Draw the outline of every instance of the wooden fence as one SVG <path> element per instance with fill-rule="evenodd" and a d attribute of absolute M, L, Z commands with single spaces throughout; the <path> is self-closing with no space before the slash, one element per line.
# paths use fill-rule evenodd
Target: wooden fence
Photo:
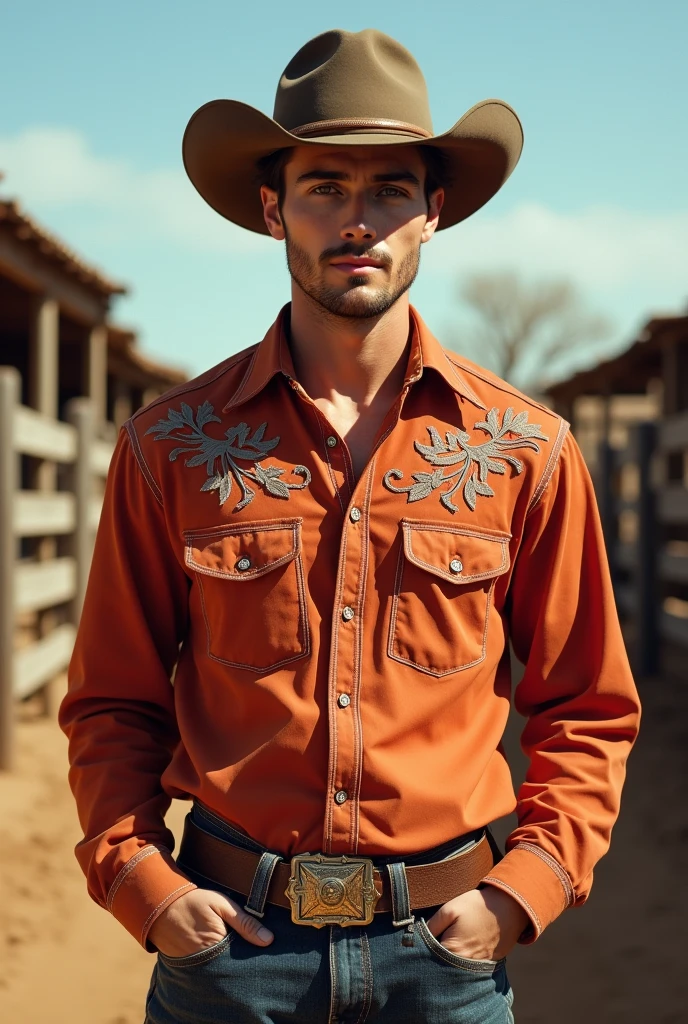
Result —
<path fill-rule="evenodd" d="M 0 366 L 0 769 L 11 770 L 14 760 L 13 722 L 16 702 L 45 689 L 68 664 L 86 588 L 95 531 L 102 503 L 102 484 L 111 459 L 114 443 L 98 439 L 90 400 L 77 398 L 68 403 L 67 423 L 54 420 L 20 404 L 21 380 L 17 369 Z M 27 463 L 37 468 L 59 466 L 61 472 L 44 474 L 42 489 L 39 472 L 25 473 Z M 28 643 L 18 644 L 22 621 L 35 634 Z M 39 482 L 34 489 L 23 486 L 28 476 Z"/>
<path fill-rule="evenodd" d="M 628 444 L 621 449 L 603 443 L 599 452 L 597 490 L 618 609 L 634 671 L 640 676 L 659 672 L 684 680 L 688 677 L 688 489 L 685 482 L 688 469 L 688 413 L 684 412 L 658 421 L 638 423 L 630 429 Z"/>

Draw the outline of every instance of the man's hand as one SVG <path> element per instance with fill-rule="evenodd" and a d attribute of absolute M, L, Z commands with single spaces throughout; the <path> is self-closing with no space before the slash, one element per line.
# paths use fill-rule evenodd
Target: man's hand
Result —
<path fill-rule="evenodd" d="M 484 888 L 470 890 L 444 904 L 427 922 L 429 930 L 449 951 L 466 958 L 499 960 L 509 953 L 531 920 L 519 903 L 503 890 L 487 884 Z"/>
<path fill-rule="evenodd" d="M 148 938 L 159 951 L 171 957 L 184 957 L 200 951 L 221 941 L 227 933 L 226 924 L 243 936 L 247 941 L 259 946 L 265 946 L 271 943 L 274 937 L 272 933 L 262 925 L 257 918 L 247 913 L 232 900 L 217 891 L 199 888 L 187 892 L 174 901 L 154 922 L 148 933 Z"/>

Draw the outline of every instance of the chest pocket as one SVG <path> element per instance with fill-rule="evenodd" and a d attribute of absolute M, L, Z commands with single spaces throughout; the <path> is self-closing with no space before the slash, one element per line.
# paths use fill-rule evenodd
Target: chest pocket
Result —
<path fill-rule="evenodd" d="M 492 605 L 493 592 L 497 578 L 508 570 L 510 564 L 508 543 L 511 534 L 498 531 L 455 527 L 445 523 L 416 521 L 405 518 L 402 522 L 403 538 L 396 577 L 388 639 L 388 656 L 438 678 L 474 666 L 485 658 L 490 617 L 497 614 Z"/>
<path fill-rule="evenodd" d="M 204 531 L 185 531 L 185 563 L 193 572 L 199 591 L 207 635 L 207 653 L 210 658 L 228 665 L 258 673 L 273 671 L 309 654 L 310 646 L 301 545 L 301 518 L 225 525 Z"/>

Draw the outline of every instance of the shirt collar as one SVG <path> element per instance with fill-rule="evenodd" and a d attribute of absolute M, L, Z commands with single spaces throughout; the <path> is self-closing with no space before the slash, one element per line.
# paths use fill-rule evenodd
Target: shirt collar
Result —
<path fill-rule="evenodd" d="M 290 380 L 295 380 L 295 372 L 284 323 L 289 321 L 290 304 L 286 304 L 281 310 L 276 320 L 255 350 L 239 386 L 222 411 L 227 411 L 243 404 L 264 389 L 272 378 L 280 372 Z M 428 369 L 438 373 L 454 391 L 482 410 L 488 408 L 476 394 L 429 330 L 416 310 L 411 305 L 410 314 L 413 327 L 410 352 L 404 383 L 410 385 L 417 382 Z"/>

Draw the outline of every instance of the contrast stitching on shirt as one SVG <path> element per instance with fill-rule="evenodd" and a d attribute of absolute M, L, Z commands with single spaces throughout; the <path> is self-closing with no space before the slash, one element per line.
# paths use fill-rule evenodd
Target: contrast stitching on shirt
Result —
<path fill-rule="evenodd" d="M 500 565 L 482 573 L 466 574 L 462 572 L 455 574 L 443 569 L 426 561 L 413 552 L 411 537 L 414 530 L 404 523 L 404 547 L 407 558 L 415 564 L 429 570 L 454 584 L 460 584 L 478 581 L 502 574 L 509 566 L 509 555 L 506 540 L 493 538 L 488 539 L 490 543 L 500 543 L 502 550 L 502 561 Z"/>
<path fill-rule="evenodd" d="M 291 517 L 278 519 L 247 521 L 233 524 L 229 523 L 222 524 L 216 527 L 195 530 L 191 529 L 184 530 L 182 534 L 185 538 L 191 540 L 238 535 L 256 532 L 265 532 L 290 528 L 303 523 L 303 517 Z"/>
<path fill-rule="evenodd" d="M 542 496 L 552 476 L 558 460 L 559 454 L 565 438 L 571 425 L 561 417 L 559 425 L 558 433 L 551 451 L 541 479 L 532 497 L 526 512 L 526 516 L 530 513 Z"/>
<path fill-rule="evenodd" d="M 508 383 L 499 378 L 493 379 L 482 373 L 475 367 L 469 367 L 461 362 L 457 359 L 445 352 L 446 357 L 457 367 L 461 369 L 467 373 L 483 381 L 492 387 L 512 397 L 517 399 L 521 402 L 525 402 L 533 408 L 545 412 L 550 416 L 556 415 L 553 410 L 541 403 L 535 401 L 529 396 L 508 385 Z"/>
<path fill-rule="evenodd" d="M 140 941 L 143 946 L 147 930 L 149 924 L 158 914 L 160 910 L 178 894 L 186 890 L 197 889 L 196 883 L 190 882 L 180 886 L 167 895 L 164 900 L 160 902 L 157 906 L 151 913 L 145 921 L 142 927 Z"/>
<path fill-rule="evenodd" d="M 114 879 L 109 891 L 106 902 L 106 909 L 111 912 L 115 895 L 126 878 L 131 872 L 142 860 L 155 853 L 160 853 L 164 850 L 169 853 L 166 847 L 161 847 L 151 844 L 145 846 L 124 864 Z"/>
<path fill-rule="evenodd" d="M 574 889 L 570 877 L 561 864 L 545 850 L 533 844 L 528 843 L 524 841 L 520 841 L 514 845 L 513 849 L 521 849 L 534 854 L 544 861 L 552 870 L 557 876 L 563 888 L 565 897 L 565 909 L 569 907 L 574 901 Z"/>
<path fill-rule="evenodd" d="M 251 356 L 250 362 L 245 372 L 241 382 L 234 394 L 229 400 L 223 408 L 223 411 L 227 410 L 237 404 L 239 404 L 239 398 L 242 392 L 245 388 L 252 374 L 255 363 L 259 352 L 260 344 L 257 344 L 254 349 Z"/>
<path fill-rule="evenodd" d="M 476 394 L 465 379 L 458 373 L 459 364 L 454 363 L 452 359 L 448 356 L 446 352 L 443 352 L 445 358 L 449 364 L 450 370 L 457 379 L 462 387 L 467 393 L 467 397 L 479 407 L 483 409 L 487 409 L 487 407 Z"/>
<path fill-rule="evenodd" d="M 209 377 L 204 374 L 198 379 L 178 385 L 176 388 L 168 390 L 158 398 L 135 412 L 132 417 L 133 421 L 153 409 L 158 405 L 169 402 L 178 397 L 187 393 L 206 388 L 232 369 L 242 361 L 248 359 L 257 349 L 259 345 L 253 345 L 220 364 L 215 373 Z"/>
<path fill-rule="evenodd" d="M 331 853 L 333 818 L 332 799 L 335 782 L 338 756 L 336 702 L 337 671 L 339 648 L 339 631 L 341 620 L 341 608 L 345 578 L 346 551 L 348 531 L 344 528 L 341 538 L 335 598 L 332 617 L 330 658 L 328 679 L 329 745 L 328 778 L 326 797 L 326 809 L 324 827 L 324 853 Z"/>
<path fill-rule="evenodd" d="M 510 885 L 502 880 L 489 875 L 483 878 L 481 882 L 490 883 L 509 891 L 526 910 L 531 918 L 536 930 L 536 938 L 542 931 L 542 925 L 538 916 L 530 904 L 521 893 L 516 890 Z"/>
<path fill-rule="evenodd" d="M 433 520 L 420 520 L 403 517 L 401 521 L 402 525 L 407 525 L 412 528 L 420 528 L 424 530 L 469 536 L 481 539 L 507 541 L 513 537 L 511 532 L 484 527 L 480 528 L 459 526 L 448 523 L 444 523 Z"/>
<path fill-rule="evenodd" d="M 364 628 L 364 614 L 369 558 L 369 536 L 370 506 L 376 459 L 374 455 L 369 466 L 361 520 L 361 549 L 359 567 L 359 583 L 357 627 L 355 641 L 354 662 L 355 666 L 353 691 L 355 720 L 354 739 L 354 755 L 352 771 L 352 802 L 350 824 L 350 838 L 353 852 L 358 853 L 360 821 L 360 791 L 362 778 L 363 746 L 362 720 L 360 711 Z"/>
<path fill-rule="evenodd" d="M 134 428 L 132 420 L 130 419 L 124 423 L 132 450 L 144 478 L 153 495 L 158 503 L 163 507 L 163 499 L 161 491 L 153 477 L 151 472 L 143 455 L 138 436 Z"/>

